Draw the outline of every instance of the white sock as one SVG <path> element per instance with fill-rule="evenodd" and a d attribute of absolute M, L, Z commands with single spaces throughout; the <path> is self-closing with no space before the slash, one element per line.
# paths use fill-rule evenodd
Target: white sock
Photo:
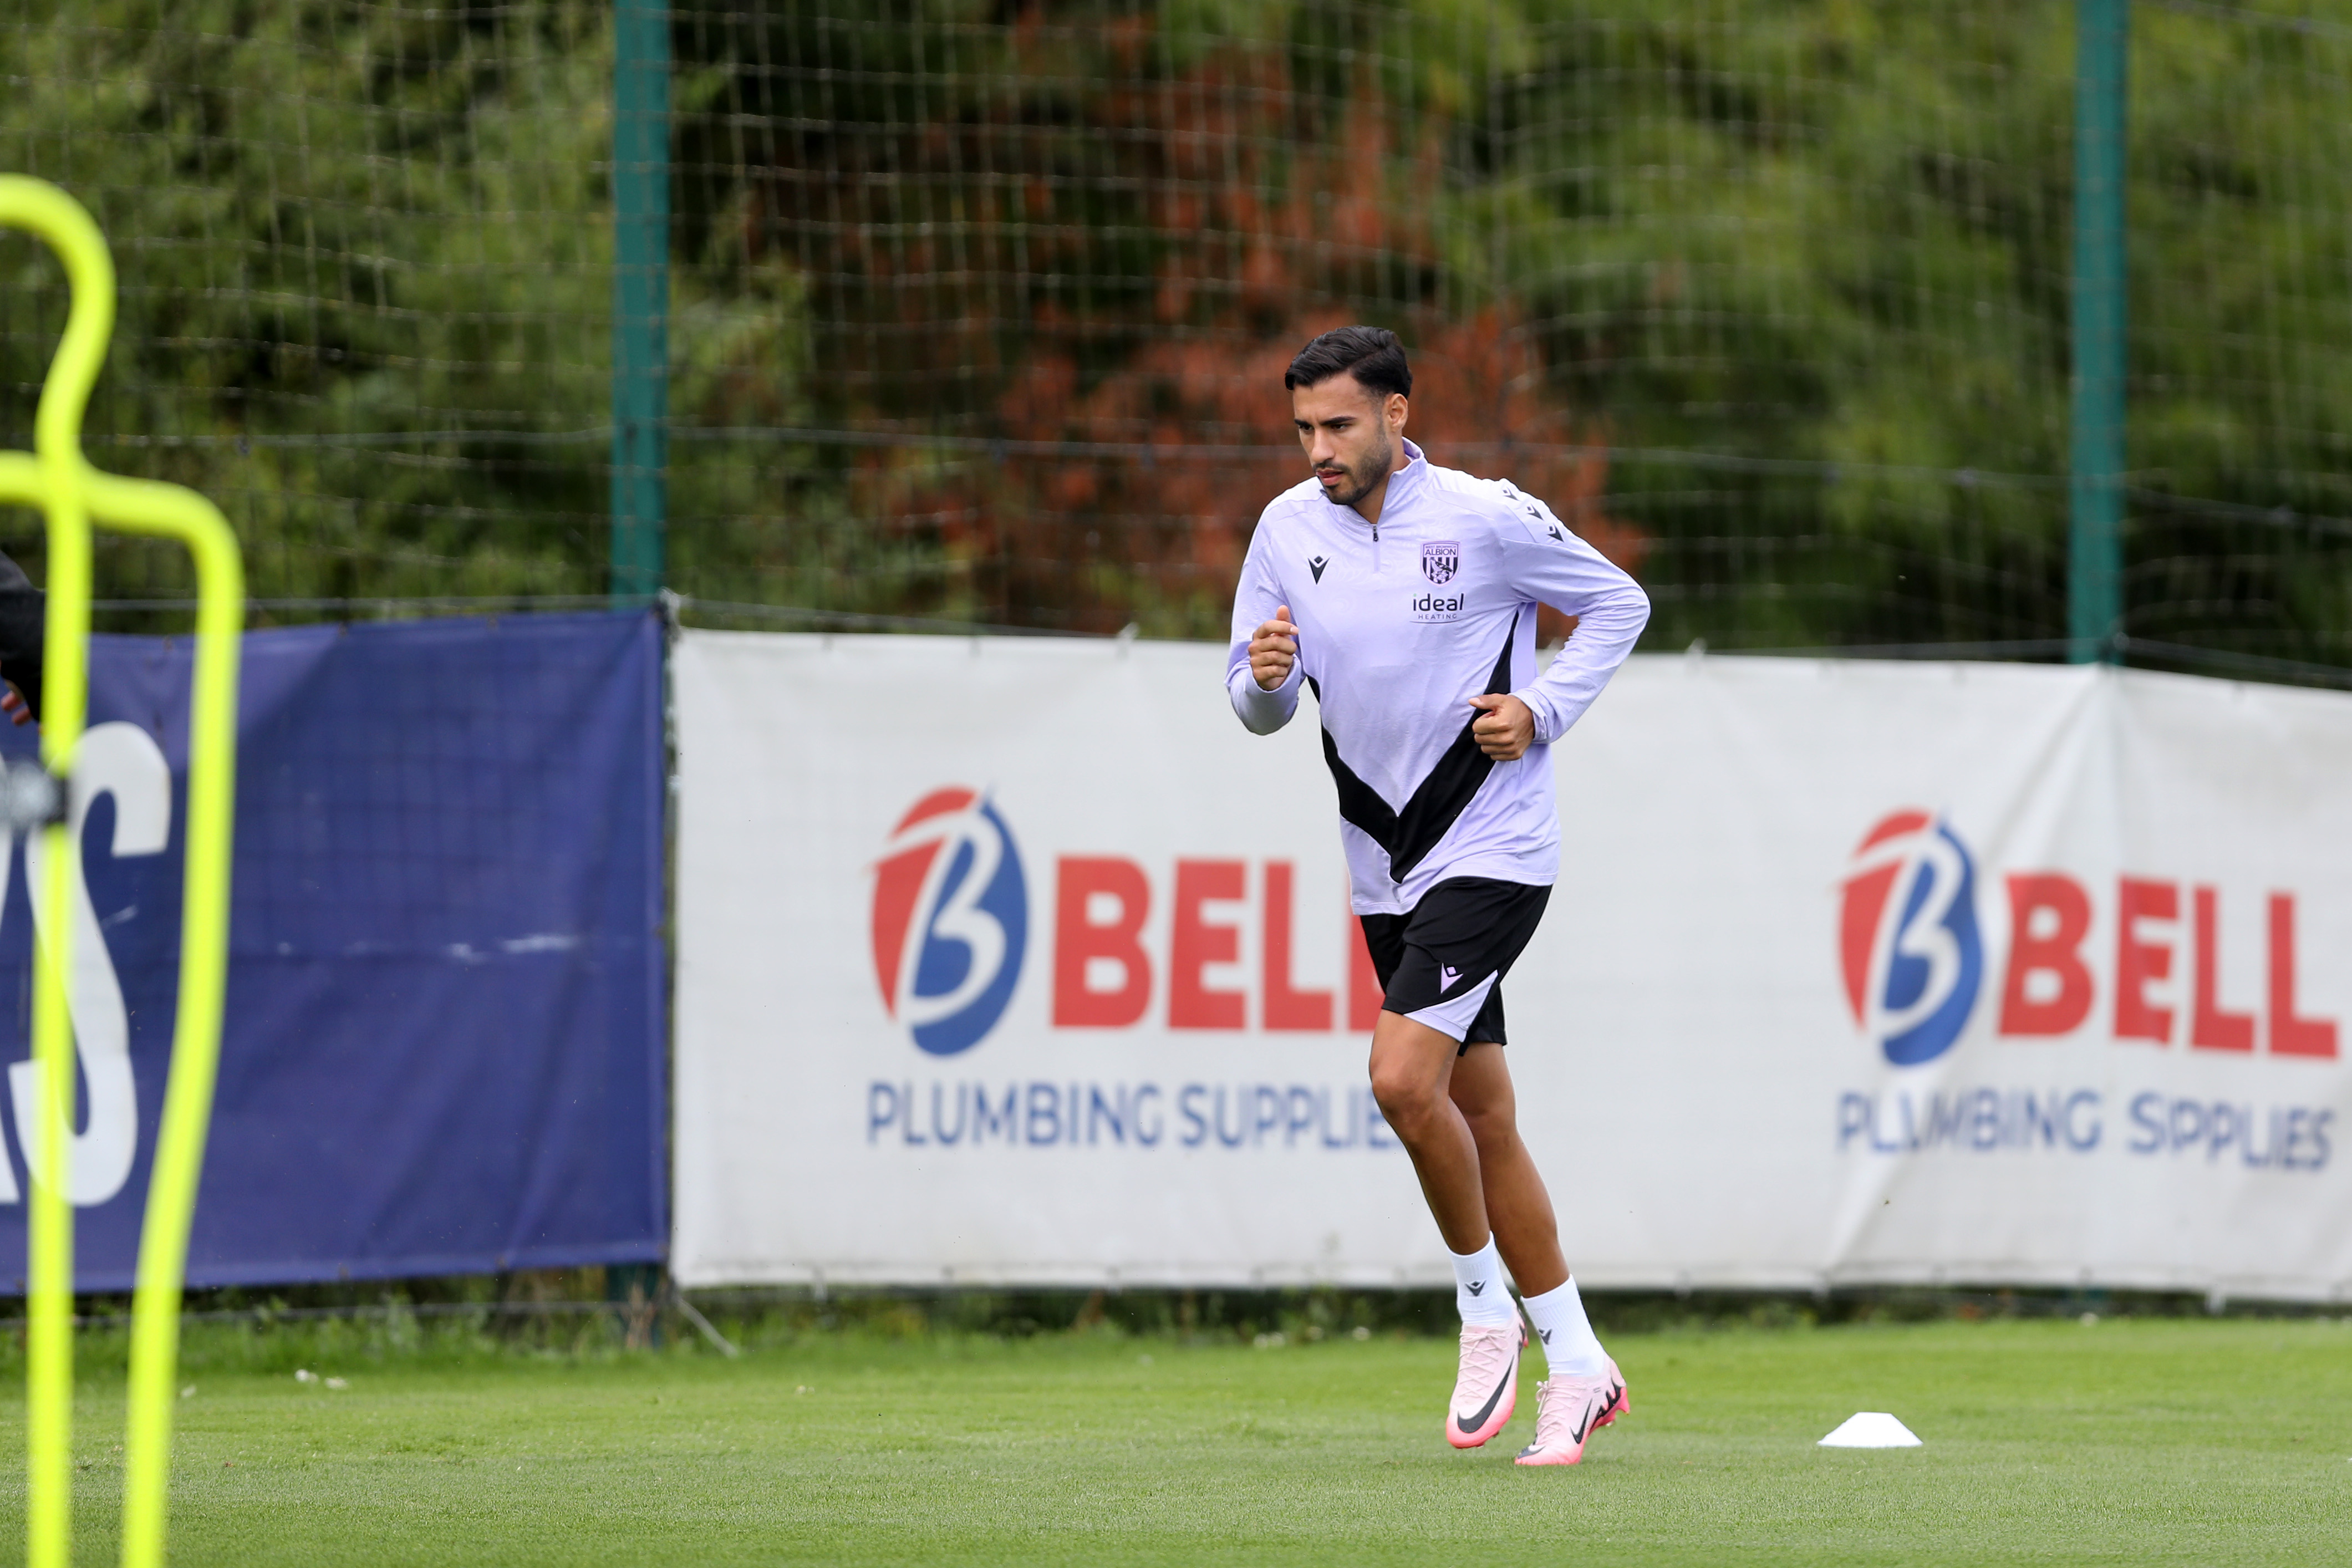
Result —
<path fill-rule="evenodd" d="M 1515 1316 L 1499 1254 L 1491 1235 L 1479 1251 L 1466 1255 L 1450 1253 L 1457 1283 L 1457 1308 L 1465 1325 L 1496 1327 L 1514 1323 Z"/>
<path fill-rule="evenodd" d="M 1523 1303 L 1553 1375 L 1592 1376 L 1604 1373 L 1608 1359 L 1590 1323 L 1572 1276 L 1565 1284 L 1544 1295 L 1525 1297 Z"/>

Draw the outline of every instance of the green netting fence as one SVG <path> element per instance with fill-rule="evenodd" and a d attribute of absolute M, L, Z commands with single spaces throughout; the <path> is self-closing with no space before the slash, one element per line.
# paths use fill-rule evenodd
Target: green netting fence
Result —
<path fill-rule="evenodd" d="M 1354 319 L 1395 326 L 1415 355 L 1415 432 L 1434 458 L 1540 492 L 1652 591 L 1651 647 L 1963 648 L 2056 658 L 2066 638 L 2076 8 L 2020 0 L 1411 0 L 777 1 L 720 7 L 680 0 L 668 10 L 666 582 L 703 600 L 1066 630 L 1221 636 L 1232 576 L 1264 500 L 1300 476 L 1279 373 L 1305 336 Z M 608 0 L 405 5 L 355 0 L 26 0 L 0 24 L 0 166 L 57 180 L 93 208 L 119 251 L 124 319 L 89 428 L 108 467 L 188 482 L 222 500 L 247 541 L 257 595 L 289 601 L 605 592 L 614 483 L 614 11 Z M 2135 658 L 2321 678 L 2352 651 L 2352 7 L 2141 0 L 2129 10 L 2125 627 Z M 23 446 L 64 295 L 29 246 L 0 244 L 0 442 Z M 132 601 L 184 593 L 174 563 L 124 543 L 100 562 L 101 592 Z M 0 543 L 39 555 L 32 520 L 8 518 Z"/>

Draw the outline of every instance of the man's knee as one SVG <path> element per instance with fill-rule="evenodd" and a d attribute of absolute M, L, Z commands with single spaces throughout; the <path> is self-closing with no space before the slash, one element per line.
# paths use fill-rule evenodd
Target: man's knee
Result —
<path fill-rule="evenodd" d="M 1465 1104 L 1457 1101 L 1457 1106 L 1484 1157 L 1507 1149 L 1517 1142 L 1515 1106 L 1508 1097 L 1498 1100 L 1477 1100 Z"/>
<path fill-rule="evenodd" d="M 1490 1150 L 1504 1150 L 1516 1141 L 1516 1103 L 1507 1077 L 1495 1070 L 1496 1064 L 1487 1058 L 1499 1054 L 1492 1047 L 1480 1047 L 1455 1070 L 1450 1084 L 1450 1095 L 1484 1154 Z"/>
<path fill-rule="evenodd" d="M 1413 1137 L 1434 1118 L 1444 1097 L 1440 1087 L 1416 1062 L 1404 1060 L 1375 1062 L 1371 1071 L 1371 1090 L 1385 1120 L 1402 1137 Z"/>

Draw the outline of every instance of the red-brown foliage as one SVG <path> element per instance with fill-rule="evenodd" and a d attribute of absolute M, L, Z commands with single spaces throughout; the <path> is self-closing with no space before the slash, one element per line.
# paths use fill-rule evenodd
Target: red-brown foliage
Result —
<path fill-rule="evenodd" d="M 1290 358 L 1315 333 L 1358 320 L 1393 327 L 1407 342 L 1416 374 L 1412 435 L 1437 462 L 1514 479 L 1622 564 L 1638 570 L 1645 537 L 1602 510 L 1606 458 L 1580 447 L 1595 436 L 1549 384 L 1531 333 L 1448 271 L 1433 219 L 1442 199 L 1444 124 L 1391 111 L 1369 74 L 1339 101 L 1297 92 L 1282 53 L 1216 53 L 1184 69 L 1153 68 L 1145 17 L 1098 37 L 1082 58 L 1025 12 L 1010 31 L 1024 79 L 1069 82 L 1087 68 L 1098 74 L 1042 110 L 1033 100 L 983 99 L 957 124 L 934 123 L 893 149 L 780 174 L 768 216 L 795 229 L 816 275 L 857 280 L 828 296 L 832 308 L 860 316 L 834 341 L 863 345 L 839 384 L 861 389 L 845 414 L 858 424 L 992 437 L 1003 444 L 959 463 L 877 452 L 865 475 L 863 500 L 897 530 L 929 531 L 967 574 L 962 602 L 1014 622 L 1102 630 L 1140 618 L 1158 629 L 1203 631 L 1218 626 L 1256 515 L 1271 496 L 1304 478 L 1281 378 Z M 919 169 L 929 212 L 964 214 L 969 222 L 908 225 L 906 175 Z M 901 177 L 890 193 L 870 173 L 887 162 Z"/>

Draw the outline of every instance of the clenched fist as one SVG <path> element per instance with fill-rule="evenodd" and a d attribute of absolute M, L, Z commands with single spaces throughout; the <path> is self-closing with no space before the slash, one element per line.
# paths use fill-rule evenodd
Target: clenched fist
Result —
<path fill-rule="evenodd" d="M 1485 755 L 1498 761 L 1512 761 L 1523 755 L 1533 742 L 1535 734 L 1534 714 L 1525 702 L 1510 694 L 1484 694 L 1469 698 L 1470 706 L 1480 710 L 1472 724 L 1472 735 Z"/>
<path fill-rule="evenodd" d="M 1287 605 L 1277 606 L 1276 618 L 1261 624 L 1248 647 L 1253 677 L 1262 689 L 1272 691 L 1286 681 L 1297 658 L 1298 627 L 1290 622 Z"/>

